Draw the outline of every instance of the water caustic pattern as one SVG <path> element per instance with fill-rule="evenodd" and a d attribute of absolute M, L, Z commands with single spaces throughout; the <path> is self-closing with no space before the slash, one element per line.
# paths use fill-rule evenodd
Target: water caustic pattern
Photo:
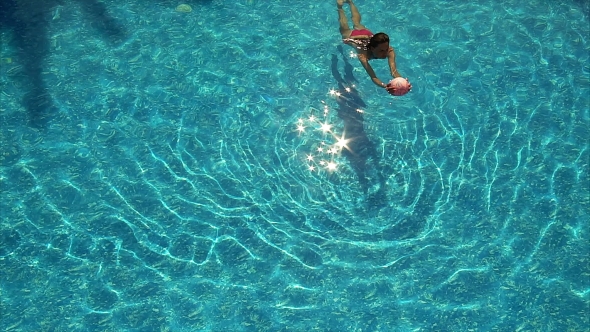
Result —
<path fill-rule="evenodd" d="M 109 46 L 80 13 L 76 2 L 54 8 L 47 30 L 51 46 L 43 76 L 56 109 L 44 127 L 31 126 L 19 100 L 26 92 L 17 49 L 4 42 L 1 57 L 15 59 L 2 70 L 0 275 L 0 327 L 7 331 L 582 331 L 588 326 L 588 315 L 589 87 L 587 4 L 544 5 L 515 2 L 420 2 L 404 8 L 388 3 L 357 2 L 371 29 L 389 32 L 398 55 L 398 67 L 415 87 L 406 97 L 392 97 L 376 89 L 339 40 L 333 3 L 193 2 L 189 13 L 175 12 L 176 4 L 149 2 L 125 3 L 106 2 L 110 14 L 127 27 L 123 43 Z M 385 67 L 376 62 L 378 75 L 385 77 Z"/>

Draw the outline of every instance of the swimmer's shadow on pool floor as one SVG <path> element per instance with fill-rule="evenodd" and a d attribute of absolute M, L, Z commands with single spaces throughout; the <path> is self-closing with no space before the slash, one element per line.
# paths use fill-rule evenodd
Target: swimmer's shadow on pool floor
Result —
<path fill-rule="evenodd" d="M 336 54 L 332 54 L 331 69 L 332 74 L 338 85 L 339 97 L 336 97 L 338 117 L 343 120 L 345 134 L 352 139 L 348 144 L 348 149 L 343 150 L 342 154 L 347 159 L 359 180 L 360 185 L 366 197 L 367 207 L 377 208 L 387 204 L 387 176 L 395 171 L 393 169 L 383 167 L 375 143 L 371 141 L 365 130 L 363 113 L 357 110 L 365 109 L 366 105 L 353 84 L 357 81 L 353 74 L 353 67 L 348 60 L 341 45 L 338 49 L 344 64 L 344 78 L 340 73 L 338 66 L 340 60 Z M 395 180 L 399 181 L 400 177 L 395 176 Z M 398 183 L 400 187 L 404 183 Z"/>

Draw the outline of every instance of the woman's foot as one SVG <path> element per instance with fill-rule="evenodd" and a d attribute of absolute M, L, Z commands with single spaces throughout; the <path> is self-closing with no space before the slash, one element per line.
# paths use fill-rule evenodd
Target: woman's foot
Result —
<path fill-rule="evenodd" d="M 337 0 L 337 5 L 340 9 L 344 3 L 349 3 L 349 0 Z"/>

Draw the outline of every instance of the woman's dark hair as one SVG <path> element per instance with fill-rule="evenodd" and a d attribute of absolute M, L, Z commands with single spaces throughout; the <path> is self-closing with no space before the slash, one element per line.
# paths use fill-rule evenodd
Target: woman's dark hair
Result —
<path fill-rule="evenodd" d="M 368 44 L 367 43 L 367 48 L 371 49 L 376 47 L 380 44 L 382 43 L 389 42 L 389 36 L 386 34 L 382 32 L 381 32 L 374 34 L 371 38 Z"/>

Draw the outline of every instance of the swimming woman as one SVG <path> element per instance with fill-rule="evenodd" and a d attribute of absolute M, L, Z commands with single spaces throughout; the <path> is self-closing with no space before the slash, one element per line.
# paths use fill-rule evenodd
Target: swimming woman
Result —
<path fill-rule="evenodd" d="M 395 51 L 389 44 L 389 36 L 382 32 L 374 34 L 363 25 L 361 23 L 361 16 L 357 8 L 351 0 L 337 0 L 337 8 L 339 17 L 340 31 L 344 43 L 357 49 L 357 57 L 372 80 L 375 84 L 387 90 L 392 95 L 396 88 L 382 82 L 376 75 L 373 69 L 369 63 L 370 60 L 377 59 L 388 59 L 391 74 L 393 78 L 402 77 L 396 68 L 395 57 Z M 348 24 L 347 18 L 343 8 L 343 3 L 348 3 L 352 14 L 353 29 L 351 30 Z"/>

